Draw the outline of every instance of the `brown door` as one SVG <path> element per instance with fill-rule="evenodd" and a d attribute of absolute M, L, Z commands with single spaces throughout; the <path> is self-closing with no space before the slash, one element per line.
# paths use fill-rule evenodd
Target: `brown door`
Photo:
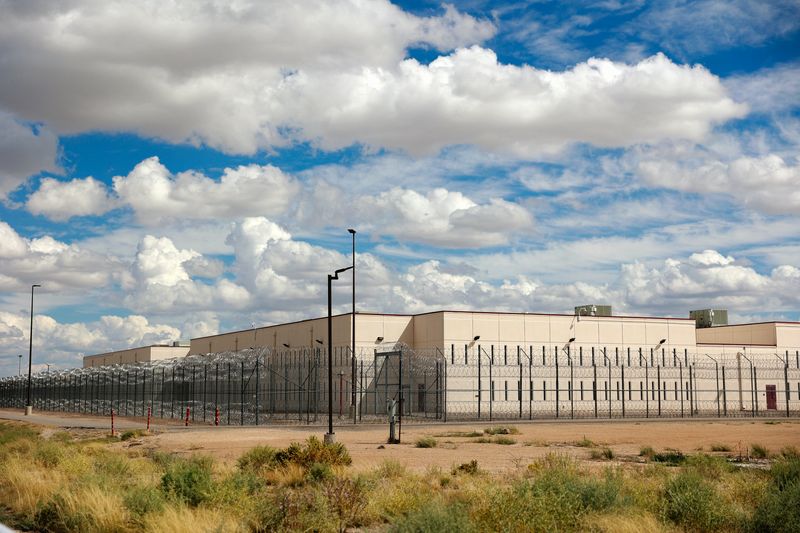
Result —
<path fill-rule="evenodd" d="M 766 394 L 767 410 L 777 410 L 777 400 L 776 385 L 766 385 Z"/>

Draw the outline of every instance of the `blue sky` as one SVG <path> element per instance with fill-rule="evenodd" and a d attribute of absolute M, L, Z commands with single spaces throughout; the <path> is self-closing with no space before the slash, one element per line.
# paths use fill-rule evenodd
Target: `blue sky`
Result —
<path fill-rule="evenodd" d="M 0 55 L 0 376 L 16 372 L 16 356 L 27 349 L 30 285 L 38 282 L 35 348 L 43 360 L 62 367 L 78 364 L 79 355 L 324 314 L 326 273 L 350 263 L 348 226 L 358 228 L 358 307 L 364 311 L 415 312 L 444 308 L 563 312 L 585 303 L 612 304 L 616 313 L 685 316 L 691 308 L 728 308 L 732 320 L 800 320 L 800 5 L 797 1 L 527 2 L 216 2 L 76 2 L 3 3 Z M 346 311 L 350 285 L 337 286 L 336 304 Z"/>

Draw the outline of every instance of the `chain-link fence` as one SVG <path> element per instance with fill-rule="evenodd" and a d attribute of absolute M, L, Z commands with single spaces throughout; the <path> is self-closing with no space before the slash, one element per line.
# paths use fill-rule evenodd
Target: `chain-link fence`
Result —
<path fill-rule="evenodd" d="M 265 348 L 197 356 L 146 363 L 37 373 L 31 378 L 30 401 L 35 409 L 107 416 L 113 411 L 120 416 L 161 418 L 220 425 L 253 425 L 282 422 L 317 423 L 327 419 L 329 411 L 337 424 L 386 420 L 387 401 L 400 401 L 399 416 L 411 421 L 490 420 L 570 418 L 776 417 L 800 415 L 800 362 L 788 357 L 752 361 L 746 357 L 722 358 L 696 354 L 661 351 L 648 353 L 602 349 L 571 352 L 531 346 L 464 346 L 463 350 L 412 350 L 402 344 L 354 358 L 347 349 L 335 349 L 332 355 L 331 385 L 328 389 L 328 358 L 324 349 L 297 349 L 274 352 Z M 0 406 L 23 408 L 29 400 L 27 375 L 0 379 Z"/>

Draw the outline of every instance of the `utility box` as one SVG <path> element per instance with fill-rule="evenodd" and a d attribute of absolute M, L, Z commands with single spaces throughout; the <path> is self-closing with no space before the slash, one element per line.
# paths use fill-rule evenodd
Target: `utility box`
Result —
<path fill-rule="evenodd" d="M 588 305 L 578 306 L 574 308 L 575 310 L 575 315 L 580 316 L 604 316 L 604 317 L 612 315 L 612 306 L 608 305 L 598 305 L 590 304 Z"/>
<path fill-rule="evenodd" d="M 727 310 L 717 309 L 690 310 L 689 317 L 695 320 L 697 328 L 706 328 L 718 326 L 728 325 L 728 315 Z"/>

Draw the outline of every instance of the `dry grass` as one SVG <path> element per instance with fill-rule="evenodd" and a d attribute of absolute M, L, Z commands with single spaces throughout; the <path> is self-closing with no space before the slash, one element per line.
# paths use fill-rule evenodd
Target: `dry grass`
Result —
<path fill-rule="evenodd" d="M 370 471 L 351 472 L 346 465 L 347 450 L 327 448 L 311 441 L 284 449 L 256 448 L 242 455 L 236 465 L 219 463 L 207 458 L 136 452 L 129 454 L 116 442 L 77 442 L 65 434 L 49 440 L 0 427 L 0 517 L 17 529 L 43 531 L 164 531 L 168 532 L 316 530 L 421 531 L 455 528 L 465 532 L 490 530 L 643 532 L 700 531 L 744 531 L 754 529 L 754 524 L 778 525 L 800 482 L 800 461 L 795 450 L 787 450 L 783 458 L 772 458 L 781 474 L 765 470 L 736 468 L 719 455 L 656 453 L 649 447 L 642 454 L 653 462 L 588 465 L 567 454 L 549 454 L 529 464 L 521 460 L 514 472 L 498 474 L 482 471 L 470 455 L 459 459 L 452 469 L 432 468 L 418 475 L 399 462 L 388 460 Z M 609 448 L 590 448 L 603 459 L 614 458 Z M 494 442 L 511 437 L 500 431 L 482 438 Z M 760 508 L 762 522 L 755 522 Z"/>
<path fill-rule="evenodd" d="M 613 514 L 603 514 L 588 518 L 586 524 L 586 529 L 590 531 L 594 531 L 606 533 L 661 533 L 674 531 L 676 530 L 659 521 L 656 517 L 651 514 L 633 514 L 629 515 Z"/>
<path fill-rule="evenodd" d="M 196 533 L 229 532 L 233 533 L 250 531 L 245 525 L 234 518 L 219 510 L 204 508 L 191 509 L 183 506 L 169 506 L 161 513 L 152 515 L 147 518 L 144 525 L 144 531 L 155 533 Z"/>
<path fill-rule="evenodd" d="M 66 480 L 65 476 L 58 470 L 39 466 L 20 456 L 12 456 L 6 460 L 0 468 L 0 500 L 14 512 L 28 518 L 32 518 L 40 502 L 48 501 L 55 494 L 60 491 Z"/>

